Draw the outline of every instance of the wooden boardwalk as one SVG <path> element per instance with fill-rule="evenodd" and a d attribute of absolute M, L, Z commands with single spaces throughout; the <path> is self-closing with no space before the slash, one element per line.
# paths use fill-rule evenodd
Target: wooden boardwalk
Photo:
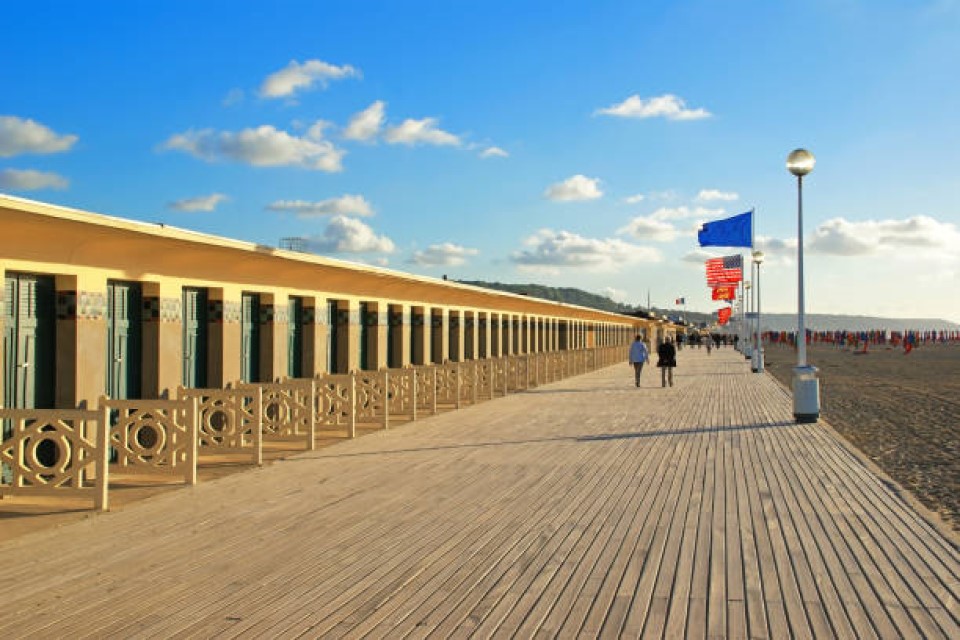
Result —
<path fill-rule="evenodd" d="M 743 357 L 727 349 L 713 352 L 681 350 L 675 388 L 661 389 L 656 369 L 648 369 L 638 390 L 625 364 L 404 426 L 144 501 L 121 511 L 0 544 L 0 637 L 201 637 L 574 637 L 903 637 L 960 638 L 960 554 L 954 544 L 923 520 L 886 480 L 877 476 L 824 425 L 793 425 L 790 398 L 769 376 L 751 374 Z"/>

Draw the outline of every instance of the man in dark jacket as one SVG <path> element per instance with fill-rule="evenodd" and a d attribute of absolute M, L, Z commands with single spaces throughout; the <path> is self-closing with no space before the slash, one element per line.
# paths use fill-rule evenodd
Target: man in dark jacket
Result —
<path fill-rule="evenodd" d="M 659 345 L 657 350 L 658 356 L 658 361 L 657 366 L 661 368 L 662 387 L 666 387 L 668 383 L 672 388 L 673 384 L 673 369 L 676 365 L 676 350 L 671 340 L 668 338 Z"/>

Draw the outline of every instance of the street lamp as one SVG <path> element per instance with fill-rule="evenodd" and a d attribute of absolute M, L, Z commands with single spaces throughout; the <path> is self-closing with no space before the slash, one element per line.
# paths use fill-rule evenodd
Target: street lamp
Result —
<path fill-rule="evenodd" d="M 808 365 L 806 357 L 806 339 L 804 299 L 802 194 L 802 178 L 813 170 L 815 163 L 814 155 L 804 149 L 796 149 L 789 154 L 786 165 L 791 174 L 797 176 L 798 192 L 798 331 L 797 339 L 798 359 L 793 378 L 794 414 L 796 423 L 807 423 L 816 422 L 819 417 L 819 385 L 816 368 Z"/>
<path fill-rule="evenodd" d="M 756 299 L 755 307 L 756 319 L 756 330 L 757 334 L 752 363 L 752 370 L 756 373 L 762 373 L 764 370 L 764 363 L 762 339 L 760 315 L 761 311 L 760 284 L 760 267 L 765 255 L 761 251 L 757 250 L 752 252 L 753 263 L 756 267 L 755 291 Z"/>
<path fill-rule="evenodd" d="M 741 330 L 743 349 L 742 353 L 747 360 L 752 359 L 752 348 L 750 336 L 748 331 L 750 311 L 750 301 L 752 298 L 751 290 L 752 284 L 750 281 L 745 281 L 742 303 L 742 317 Z"/>

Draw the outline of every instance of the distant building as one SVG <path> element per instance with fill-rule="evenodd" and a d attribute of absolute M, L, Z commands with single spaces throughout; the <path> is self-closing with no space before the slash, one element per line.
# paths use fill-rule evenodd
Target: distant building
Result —
<path fill-rule="evenodd" d="M 285 237 L 280 239 L 279 248 L 281 249 L 298 252 L 307 252 L 306 248 L 307 242 L 305 237 Z"/>

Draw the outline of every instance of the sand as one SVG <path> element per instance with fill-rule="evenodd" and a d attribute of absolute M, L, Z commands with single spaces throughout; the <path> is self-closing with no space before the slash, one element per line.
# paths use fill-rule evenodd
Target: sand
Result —
<path fill-rule="evenodd" d="M 956 531 L 960 532 L 960 345 L 923 345 L 905 356 L 902 349 L 871 346 L 867 354 L 856 354 L 849 350 L 838 350 L 831 346 L 812 345 L 808 351 L 808 361 L 819 368 L 821 384 L 821 412 L 823 417 L 852 444 L 865 454 Z M 795 351 L 790 347 L 768 346 L 765 352 L 768 371 L 789 387 L 796 360 Z"/>

